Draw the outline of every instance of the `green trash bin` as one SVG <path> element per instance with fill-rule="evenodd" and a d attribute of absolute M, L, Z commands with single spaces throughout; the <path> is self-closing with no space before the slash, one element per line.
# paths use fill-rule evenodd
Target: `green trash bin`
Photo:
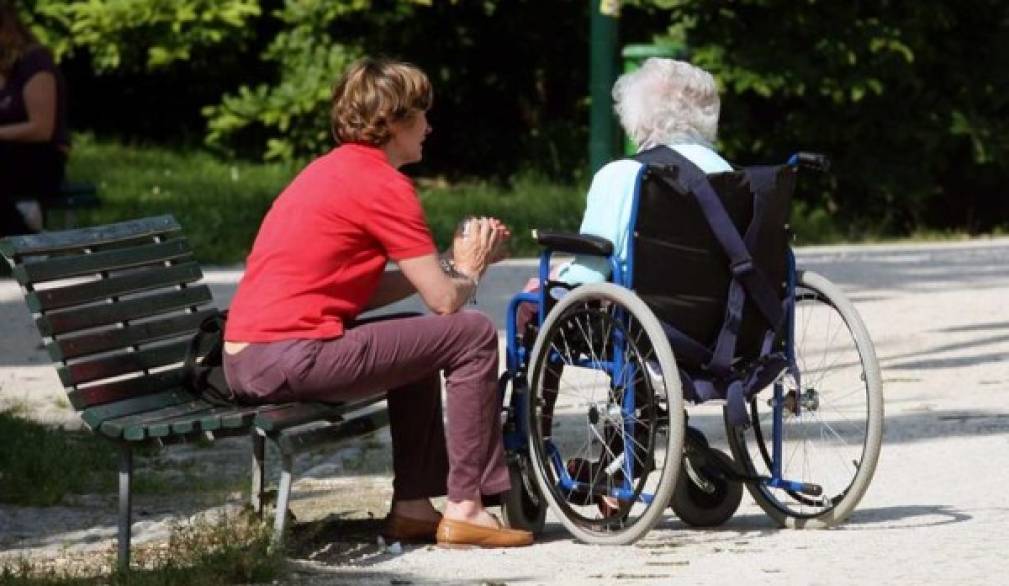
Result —
<path fill-rule="evenodd" d="M 683 59 L 686 55 L 686 45 L 671 42 L 659 44 L 632 44 L 624 46 L 621 53 L 623 61 L 623 69 L 624 73 L 632 72 L 640 68 L 644 61 L 652 57 Z M 627 156 L 633 156 L 636 152 L 636 147 L 630 139 L 624 136 L 624 151 Z"/>

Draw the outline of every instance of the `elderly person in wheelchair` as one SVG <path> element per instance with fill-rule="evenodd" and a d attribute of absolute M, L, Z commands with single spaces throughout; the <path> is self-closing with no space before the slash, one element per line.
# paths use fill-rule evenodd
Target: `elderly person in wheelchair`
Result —
<path fill-rule="evenodd" d="M 537 232 L 543 251 L 538 279 L 513 299 L 508 312 L 506 380 L 513 386 L 504 444 L 511 453 L 513 490 L 504 507 L 510 524 L 537 530 L 548 506 L 574 536 L 591 543 L 631 543 L 646 533 L 670 506 L 681 520 L 692 526 L 716 526 L 728 520 L 739 506 L 744 483 L 758 504 L 783 526 L 830 526 L 844 520 L 864 494 L 878 458 L 882 420 L 881 381 L 871 343 L 858 315 L 839 290 L 820 276 L 795 270 L 786 225 L 798 167 L 825 168 L 824 157 L 799 153 L 783 165 L 735 169 L 714 150 L 720 104 L 713 76 L 685 62 L 651 58 L 638 70 L 620 77 L 614 88 L 615 109 L 627 134 L 639 147 L 635 157 L 606 164 L 593 178 L 579 235 Z M 687 426 L 685 403 L 722 402 L 731 456 L 711 447 L 701 431 Z M 552 253 L 574 254 L 574 260 L 550 271 Z M 757 401 L 757 393 L 771 386 L 774 396 Z"/>

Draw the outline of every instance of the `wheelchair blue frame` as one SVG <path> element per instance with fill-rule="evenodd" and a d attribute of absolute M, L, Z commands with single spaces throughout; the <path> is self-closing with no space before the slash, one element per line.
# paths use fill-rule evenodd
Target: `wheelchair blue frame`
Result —
<path fill-rule="evenodd" d="M 550 248 L 540 253 L 538 271 L 540 287 L 537 293 L 519 293 L 512 298 L 508 305 L 506 319 L 506 372 L 502 379 L 503 384 L 510 381 L 513 389 L 508 410 L 510 423 L 504 434 L 505 449 L 512 453 L 528 453 L 528 408 L 525 378 L 531 357 L 527 355 L 527 349 L 517 343 L 517 313 L 521 303 L 536 303 L 538 324 L 542 326 L 546 315 L 550 262 L 553 252 Z M 783 421 L 785 402 L 784 386 L 779 379 L 773 386 L 772 411 L 772 451 L 770 477 L 760 477 L 759 481 L 769 487 L 802 493 L 809 488 L 808 484 L 782 478 Z M 797 279 L 797 269 L 794 254 L 789 248 L 787 256 L 787 294 L 791 301 L 788 305 L 786 331 L 786 353 L 791 373 L 799 384 L 799 371 L 795 364 L 794 339 L 795 294 Z M 624 501 L 635 499 L 640 502 L 651 503 L 652 494 L 636 494 L 632 486 L 634 458 L 630 452 L 633 448 L 624 442 L 624 473 L 623 486 L 612 489 L 608 495 Z M 611 272 L 610 282 L 633 290 L 633 277 L 634 239 L 627 237 L 627 268 L 625 271 L 617 257 L 618 251 L 607 257 Z M 567 491 L 590 491 L 590 486 L 572 479 L 556 449 L 548 442 L 547 451 L 557 476 L 560 487 Z M 634 373 L 623 363 L 623 341 L 617 331 L 614 346 L 615 362 L 602 364 L 606 372 L 615 380 L 633 380 Z M 624 394 L 621 407 L 625 428 L 625 437 L 633 434 L 633 416 L 636 407 L 634 389 L 631 385 Z M 636 226 L 642 173 L 646 170 L 643 165 L 636 179 L 630 226 Z M 797 167 L 805 163 L 797 153 L 788 158 L 787 166 Z M 502 383 L 501 398 L 503 404 L 505 387 Z"/>

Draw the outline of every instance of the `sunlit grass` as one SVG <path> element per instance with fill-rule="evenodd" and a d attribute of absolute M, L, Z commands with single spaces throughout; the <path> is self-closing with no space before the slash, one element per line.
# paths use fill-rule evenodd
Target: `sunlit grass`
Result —
<path fill-rule="evenodd" d="M 0 584 L 15 586 L 198 586 L 214 584 L 241 584 L 270 582 L 282 574 L 284 561 L 283 551 L 270 547 L 270 526 L 246 511 L 238 514 L 221 514 L 212 518 L 203 516 L 174 524 L 168 542 L 134 548 L 134 561 L 129 572 L 116 571 L 114 553 L 73 560 L 66 559 L 36 560 L 25 558 L 0 560 Z"/>

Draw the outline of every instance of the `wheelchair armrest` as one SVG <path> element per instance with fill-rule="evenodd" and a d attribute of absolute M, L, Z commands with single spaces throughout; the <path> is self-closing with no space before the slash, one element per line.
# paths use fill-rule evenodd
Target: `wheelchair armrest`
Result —
<path fill-rule="evenodd" d="M 575 254 L 586 254 L 605 257 L 613 254 L 613 244 L 608 240 L 598 236 L 582 234 L 563 233 L 533 230 L 533 238 L 541 245 L 554 251 Z"/>

